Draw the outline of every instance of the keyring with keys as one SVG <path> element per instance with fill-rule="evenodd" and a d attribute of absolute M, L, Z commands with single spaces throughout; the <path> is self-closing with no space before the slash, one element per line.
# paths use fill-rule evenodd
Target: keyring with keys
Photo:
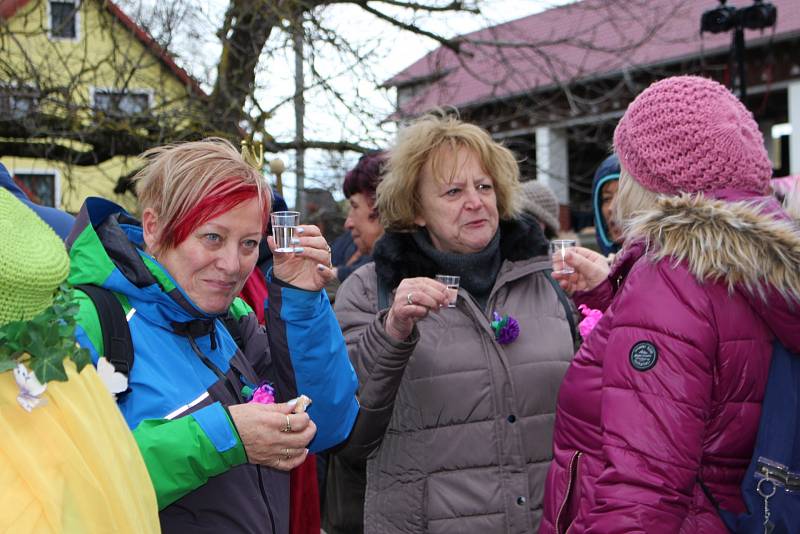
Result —
<path fill-rule="evenodd" d="M 770 522 L 771 513 L 769 507 L 769 499 L 775 495 L 777 488 L 775 481 L 769 478 L 769 476 L 766 476 L 758 481 L 756 488 L 756 492 L 764 499 L 764 518 L 763 525 L 765 534 L 769 534 L 774 527 Z"/>

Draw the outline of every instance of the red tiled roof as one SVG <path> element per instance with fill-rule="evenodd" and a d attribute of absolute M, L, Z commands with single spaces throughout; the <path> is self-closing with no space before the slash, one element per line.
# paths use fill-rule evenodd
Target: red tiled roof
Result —
<path fill-rule="evenodd" d="M 461 46 L 472 56 L 457 55 L 448 48 L 439 47 L 385 82 L 385 86 L 401 86 L 440 76 L 438 80 L 403 104 L 398 111 L 400 115 L 416 115 L 434 107 L 443 105 L 466 106 L 504 98 L 573 81 L 676 60 L 697 55 L 703 51 L 706 55 L 728 49 L 732 33 L 699 35 L 700 20 L 702 12 L 720 5 L 711 0 L 584 0 L 464 35 L 471 43 Z M 800 11 L 795 0 L 771 0 L 778 12 L 775 36 L 800 35 Z M 773 35 L 770 28 L 763 34 L 758 31 L 746 31 L 748 46 L 758 39 L 768 39 Z M 499 47 L 483 43 L 532 43 L 530 47 Z"/>
<path fill-rule="evenodd" d="M 152 53 L 185 85 L 190 87 L 197 96 L 207 96 L 196 80 L 183 69 L 177 65 L 169 53 L 162 47 L 143 29 L 129 17 L 113 2 L 109 0 L 104 0 L 102 3 L 111 14 L 116 18 Z M 0 0 L 0 18 L 8 20 L 21 8 L 28 4 L 31 0 Z"/>

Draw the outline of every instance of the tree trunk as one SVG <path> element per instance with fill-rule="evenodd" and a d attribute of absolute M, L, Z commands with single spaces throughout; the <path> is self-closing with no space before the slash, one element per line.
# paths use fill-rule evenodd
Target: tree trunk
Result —
<path fill-rule="evenodd" d="M 217 70 L 217 77 L 209 101 L 210 116 L 216 128 L 222 133 L 238 135 L 246 118 L 246 102 L 251 93 L 255 80 L 256 68 L 261 52 L 275 25 L 279 24 L 280 17 L 277 11 L 279 6 L 274 1 L 232 0 L 224 24 L 220 31 L 223 46 Z"/>

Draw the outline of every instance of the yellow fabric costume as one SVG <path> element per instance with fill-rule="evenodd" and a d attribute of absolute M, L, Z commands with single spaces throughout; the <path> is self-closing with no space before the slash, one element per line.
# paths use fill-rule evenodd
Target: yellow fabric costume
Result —
<path fill-rule="evenodd" d="M 111 395 L 92 366 L 88 365 L 78 374 L 72 360 L 65 359 L 64 363 L 68 378 L 67 382 L 50 381 L 41 397 L 45 402 L 27 412 L 17 400 L 20 390 L 11 371 L 0 373 L 0 531 L 16 534 L 33 533 L 150 533 L 160 531 L 155 494 L 144 463 L 134 440 Z M 62 261 L 61 254 L 67 255 L 60 240 L 34 213 L 0 188 L 0 254 L 2 261 L 1 278 L 7 271 L 34 277 L 47 278 L 30 257 L 9 258 L 9 247 L 3 247 L 4 235 L 23 233 L 26 241 L 34 243 L 41 258 L 41 248 L 49 248 L 54 255 L 47 263 Z M 8 311 L 15 306 L 13 299 L 0 294 L 0 305 Z M 60 279 L 48 288 L 50 301 Z M 29 319 L 34 310 L 16 315 L 22 319 Z M 19 287 L 4 287 L 3 293 L 13 292 Z"/>

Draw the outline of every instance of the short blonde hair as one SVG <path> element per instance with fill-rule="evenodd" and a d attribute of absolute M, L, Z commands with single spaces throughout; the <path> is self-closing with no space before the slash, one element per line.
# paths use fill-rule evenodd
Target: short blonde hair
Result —
<path fill-rule="evenodd" d="M 796 179 L 794 183 L 789 191 L 786 195 L 783 204 L 786 211 L 792 218 L 800 220 L 800 179 Z"/>
<path fill-rule="evenodd" d="M 656 207 L 659 195 L 647 189 L 641 185 L 622 167 L 620 171 L 618 191 L 613 201 L 613 216 L 623 233 L 623 241 L 627 240 L 631 222 L 634 217 L 639 214 L 650 210 Z"/>
<path fill-rule="evenodd" d="M 431 114 L 422 117 L 399 132 L 397 143 L 390 151 L 386 174 L 377 189 L 377 205 L 384 228 L 392 230 L 409 230 L 414 228 L 414 220 L 421 210 L 418 188 L 421 173 L 428 160 L 436 171 L 440 170 L 442 149 L 466 148 L 474 152 L 484 170 L 493 181 L 500 219 L 513 219 L 520 213 L 519 176 L 519 167 L 511 151 L 494 141 L 486 131 L 475 125 L 466 123 L 455 117 Z M 437 178 L 453 180 L 456 169 L 451 169 L 450 174 L 437 172 Z"/>
<path fill-rule="evenodd" d="M 263 217 L 262 224 L 266 228 L 270 206 L 271 193 L 261 174 L 244 160 L 238 150 L 228 141 L 218 138 L 209 138 L 199 141 L 168 145 L 151 149 L 142 154 L 148 163 L 133 177 L 142 210 L 151 208 L 159 217 L 159 232 L 156 238 L 156 249 L 163 250 L 177 246 L 189 233 L 209 220 L 229 210 L 244 201 L 254 197 L 258 198 Z"/>

